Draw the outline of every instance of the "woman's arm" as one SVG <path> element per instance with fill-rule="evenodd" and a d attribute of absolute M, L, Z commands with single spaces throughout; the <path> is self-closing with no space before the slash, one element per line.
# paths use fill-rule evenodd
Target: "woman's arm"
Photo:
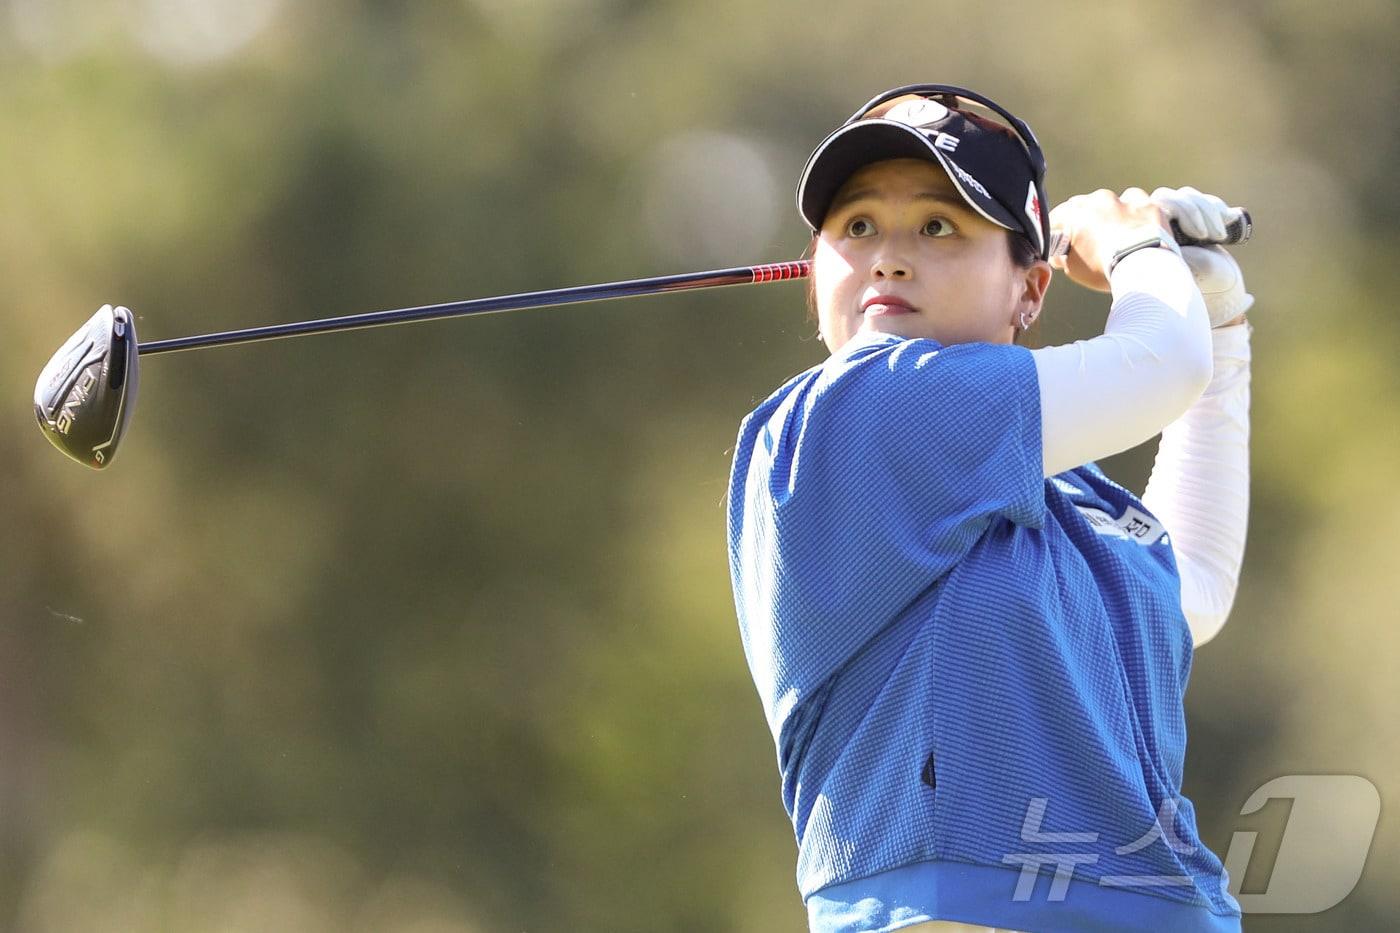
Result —
<path fill-rule="evenodd" d="M 1170 535 L 1181 579 L 1183 608 L 1197 648 L 1222 629 L 1234 601 L 1245 545 L 1249 496 L 1250 325 L 1245 322 L 1212 330 L 1214 374 L 1202 397 L 1180 418 L 1165 428 L 1151 475 L 1141 500 L 1163 523 Z"/>
<path fill-rule="evenodd" d="M 1204 301 L 1188 266 L 1176 253 L 1157 247 L 1134 252 L 1119 263 L 1108 282 L 1114 298 L 1103 335 L 1069 344 L 1033 350 L 1041 396 L 1044 475 L 1048 476 L 1126 450 L 1153 437 L 1188 410 L 1205 389 L 1212 373 L 1210 329 Z"/>
<path fill-rule="evenodd" d="M 1129 255 L 1109 283 L 1115 299 L 1103 337 L 1033 352 L 1042 396 L 1043 458 L 1046 475 L 1128 448 L 1162 430 L 1162 441 L 1143 502 L 1163 522 L 1170 535 L 1181 581 L 1183 610 L 1197 647 L 1219 632 L 1233 604 L 1245 543 L 1249 490 L 1249 431 L 1250 327 L 1243 316 L 1252 304 L 1236 261 L 1224 249 L 1187 247 L 1180 261 L 1156 249 L 1141 251 L 1159 256 L 1144 263 Z M 1139 189 L 1128 189 L 1122 201 L 1131 205 L 1153 202 L 1194 237 L 1220 237 L 1231 209 L 1221 199 L 1192 189 L 1158 189 L 1149 197 Z M 1094 287 L 1108 247 L 1098 245 L 1086 266 L 1067 268 L 1075 280 Z M 1062 205 L 1066 223 L 1096 221 L 1083 198 Z M 1205 386 L 1200 386 L 1201 334 L 1205 333 Z M 1087 230 L 1091 242 L 1101 230 L 1091 225 Z M 1189 262 L 1189 289 L 1181 274 Z"/>
<path fill-rule="evenodd" d="M 1163 521 L 1171 536 L 1181 581 L 1183 610 L 1197 647 L 1221 631 L 1233 604 L 1245 546 L 1249 497 L 1250 327 L 1243 314 L 1254 304 L 1237 263 L 1225 249 L 1215 248 L 1182 250 L 1201 291 L 1212 323 L 1213 377 L 1203 396 L 1184 415 L 1164 430 L 1151 477 L 1142 498 L 1146 506 Z"/>

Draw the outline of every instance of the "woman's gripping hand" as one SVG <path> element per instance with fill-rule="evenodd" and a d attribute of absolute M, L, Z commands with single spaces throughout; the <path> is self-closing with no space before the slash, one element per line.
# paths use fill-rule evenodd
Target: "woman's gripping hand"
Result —
<path fill-rule="evenodd" d="M 1190 268 L 1204 299 L 1213 329 L 1242 323 L 1254 300 L 1245 287 L 1242 272 L 1234 257 L 1222 246 L 1183 246 L 1182 255 Z M 1158 187 L 1146 198 L 1159 207 L 1168 222 L 1174 221 L 1184 234 L 1199 240 L 1224 240 L 1227 225 L 1239 216 L 1241 208 L 1231 207 L 1219 197 L 1186 186 L 1181 188 Z"/>
<path fill-rule="evenodd" d="M 1113 256 L 1121 249 L 1155 235 L 1171 240 L 1167 216 L 1160 205 L 1139 188 L 1128 188 L 1120 196 L 1106 188 L 1073 197 L 1055 207 L 1050 214 L 1051 228 L 1069 236 L 1069 251 L 1065 256 L 1052 257 L 1051 266 L 1066 272 L 1073 282 L 1098 291 L 1109 291 L 1108 272 Z"/>

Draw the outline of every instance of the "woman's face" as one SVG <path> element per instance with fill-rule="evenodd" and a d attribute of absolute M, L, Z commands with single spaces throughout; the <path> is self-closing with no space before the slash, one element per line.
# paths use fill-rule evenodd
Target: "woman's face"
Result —
<path fill-rule="evenodd" d="M 828 348 L 834 353 L 861 329 L 914 337 L 930 337 L 945 345 L 969 342 L 1011 343 L 1022 310 L 1030 321 L 1038 311 L 1051 275 L 1048 264 L 1037 262 L 1025 270 L 1011 262 L 1006 230 L 981 216 L 963 200 L 944 171 L 935 164 L 914 158 L 875 162 L 857 171 L 839 190 L 819 232 L 813 259 L 813 279 L 820 329 Z"/>

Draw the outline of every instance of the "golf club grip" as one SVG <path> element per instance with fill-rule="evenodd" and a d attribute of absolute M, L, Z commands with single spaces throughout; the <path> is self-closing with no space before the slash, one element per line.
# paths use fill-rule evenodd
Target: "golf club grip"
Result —
<path fill-rule="evenodd" d="M 1176 242 L 1182 246 L 1220 245 L 1226 246 L 1242 244 L 1248 241 L 1252 235 L 1252 220 L 1248 210 L 1241 209 L 1238 217 L 1226 224 L 1226 237 L 1222 240 L 1197 239 L 1184 233 L 1175 219 L 1170 220 L 1171 231 Z M 1067 254 L 1069 250 L 1069 239 L 1061 231 L 1052 231 L 1050 255 L 1053 257 Z"/>

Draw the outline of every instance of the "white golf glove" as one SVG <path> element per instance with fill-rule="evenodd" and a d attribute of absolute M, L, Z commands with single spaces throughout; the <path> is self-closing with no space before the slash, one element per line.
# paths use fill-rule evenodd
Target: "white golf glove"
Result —
<path fill-rule="evenodd" d="M 1182 256 L 1190 268 L 1204 299 L 1212 328 L 1220 327 L 1248 310 L 1254 304 L 1254 297 L 1246 291 L 1240 266 L 1225 248 L 1217 246 L 1182 246 Z M 1182 232 L 1197 239 L 1222 240 L 1226 237 L 1226 225 L 1239 216 L 1240 209 L 1230 207 L 1220 198 L 1188 186 L 1176 189 L 1159 187 L 1148 196 L 1163 212 L 1168 221 L 1175 220 Z"/>
<path fill-rule="evenodd" d="M 1181 248 L 1182 256 L 1191 270 L 1205 303 L 1212 329 L 1225 325 L 1250 309 L 1254 302 L 1254 297 L 1246 291 L 1241 270 L 1237 262 L 1226 249 L 1217 245 L 1203 247 L 1187 246 Z"/>

